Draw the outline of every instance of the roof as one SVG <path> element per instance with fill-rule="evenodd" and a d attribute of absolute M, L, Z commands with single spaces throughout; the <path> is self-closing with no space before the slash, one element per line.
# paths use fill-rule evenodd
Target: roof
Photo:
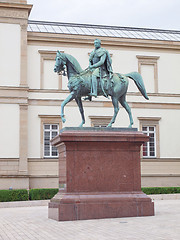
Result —
<path fill-rule="evenodd" d="M 174 41 L 180 41 L 180 31 L 174 30 L 151 29 L 142 28 L 124 27 L 115 26 L 97 25 L 85 24 L 67 23 L 55 22 L 35 21 L 29 20 L 28 23 L 28 31 L 31 32 L 53 33 L 58 34 L 67 34 L 95 36 L 101 36 L 119 38 L 143 39 L 153 40 Z"/>

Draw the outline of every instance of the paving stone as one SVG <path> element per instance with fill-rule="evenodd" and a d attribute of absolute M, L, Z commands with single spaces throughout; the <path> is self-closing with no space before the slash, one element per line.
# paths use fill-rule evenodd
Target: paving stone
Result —
<path fill-rule="evenodd" d="M 151 217 L 120 218 L 112 219 L 104 219 L 92 220 L 76 221 L 58 222 L 48 218 L 48 210 L 47 206 L 7 208 L 0 208 L 0 240 L 49 240 L 120 240 L 118 239 L 129 240 L 176 240 L 180 240 L 180 199 L 175 200 L 155 200 L 155 216 Z"/>

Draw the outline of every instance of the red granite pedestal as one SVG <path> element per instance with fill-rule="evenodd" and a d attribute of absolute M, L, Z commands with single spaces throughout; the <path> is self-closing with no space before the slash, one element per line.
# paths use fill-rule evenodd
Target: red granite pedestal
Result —
<path fill-rule="evenodd" d="M 53 139 L 52 144 L 58 148 L 60 161 L 65 158 L 66 162 L 66 188 L 60 191 L 51 200 L 49 204 L 49 218 L 59 221 L 91 219 L 108 218 L 132 217 L 143 216 L 150 216 L 154 215 L 154 204 L 148 196 L 141 191 L 140 151 L 140 147 L 144 142 L 148 141 L 148 137 L 141 132 L 125 129 L 106 129 L 84 128 L 83 130 L 71 128 L 64 128 L 61 133 L 57 137 Z"/>

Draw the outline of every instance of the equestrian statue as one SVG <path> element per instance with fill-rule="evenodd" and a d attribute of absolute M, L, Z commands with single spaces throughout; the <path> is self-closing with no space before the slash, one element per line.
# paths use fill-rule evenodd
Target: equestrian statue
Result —
<path fill-rule="evenodd" d="M 129 127 L 131 128 L 133 124 L 133 120 L 132 116 L 131 109 L 126 101 L 126 97 L 129 81 L 128 77 L 133 80 L 141 93 L 147 100 L 149 99 L 146 92 L 142 77 L 138 72 L 132 72 L 127 74 L 113 73 L 112 66 L 112 61 L 109 52 L 105 49 L 101 47 L 101 42 L 99 39 L 95 39 L 94 42 L 95 49 L 91 53 L 89 59 L 89 66 L 87 69 L 83 70 L 77 60 L 72 56 L 68 54 L 57 51 L 55 62 L 54 72 L 65 75 L 67 70 L 68 83 L 68 87 L 71 94 L 61 103 L 61 117 L 63 124 L 66 120 L 64 114 L 64 108 L 66 104 L 75 99 L 81 113 L 82 121 L 79 127 L 83 127 L 85 120 L 83 107 L 81 98 L 84 97 L 85 100 L 92 100 L 92 97 L 102 96 L 107 97 L 111 97 L 114 110 L 114 114 L 110 122 L 107 127 L 112 127 L 112 125 L 115 121 L 119 110 L 119 103 L 124 107 L 128 114 L 130 122 Z"/>

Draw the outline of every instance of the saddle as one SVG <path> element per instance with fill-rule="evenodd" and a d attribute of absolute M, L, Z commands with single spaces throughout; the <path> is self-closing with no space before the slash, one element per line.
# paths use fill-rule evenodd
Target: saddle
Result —
<path fill-rule="evenodd" d="M 125 76 L 119 73 L 116 73 L 116 74 L 120 79 L 121 82 L 126 82 L 125 77 Z"/>

